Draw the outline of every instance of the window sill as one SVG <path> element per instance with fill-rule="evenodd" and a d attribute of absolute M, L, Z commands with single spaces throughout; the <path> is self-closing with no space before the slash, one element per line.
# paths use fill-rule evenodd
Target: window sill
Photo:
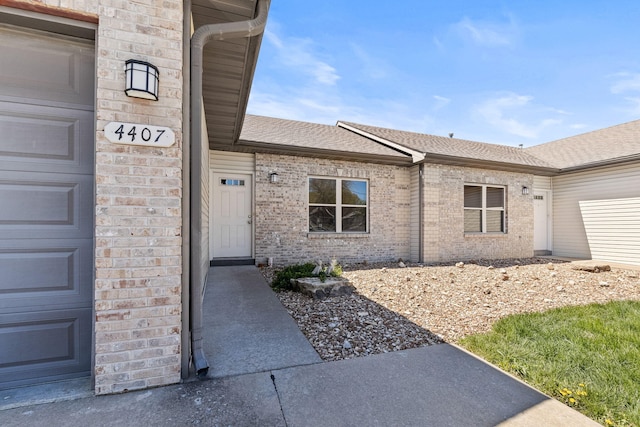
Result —
<path fill-rule="evenodd" d="M 484 238 L 491 237 L 501 238 L 505 238 L 509 235 L 507 233 L 497 232 L 486 233 L 482 233 L 466 232 L 468 233 L 464 233 L 464 237 L 480 237 Z"/>
<path fill-rule="evenodd" d="M 348 239 L 369 238 L 371 233 L 346 233 L 324 232 L 308 232 L 306 236 L 310 239 Z"/>

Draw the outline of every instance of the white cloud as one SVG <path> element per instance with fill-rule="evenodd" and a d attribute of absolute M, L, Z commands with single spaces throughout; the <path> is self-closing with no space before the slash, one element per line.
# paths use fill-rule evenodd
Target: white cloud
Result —
<path fill-rule="evenodd" d="M 266 29 L 264 38 L 276 48 L 278 58 L 283 66 L 287 67 L 294 72 L 296 71 L 310 77 L 317 83 L 328 86 L 334 86 L 340 77 L 336 69 L 326 62 L 320 59 L 318 54 L 314 52 L 314 45 L 313 41 L 309 39 L 291 38 L 284 38 L 280 37 L 273 31 Z"/>
<path fill-rule="evenodd" d="M 515 41 L 519 32 L 517 26 L 511 17 L 507 24 L 494 23 L 477 21 L 472 21 L 469 17 L 465 17 L 453 26 L 454 31 L 463 38 L 469 39 L 476 44 L 481 46 L 490 47 L 511 46 Z"/>
<path fill-rule="evenodd" d="M 433 37 L 433 42 L 436 48 L 440 51 L 446 51 L 444 43 L 437 37 Z"/>
<path fill-rule="evenodd" d="M 640 114 L 640 97 L 638 96 L 640 92 L 640 73 L 628 72 L 620 72 L 609 76 L 616 80 L 610 87 L 610 91 L 615 95 L 621 95 L 626 103 L 624 107 L 619 107 L 619 110 L 632 117 L 637 118 Z"/>
<path fill-rule="evenodd" d="M 635 92 L 640 91 L 640 73 L 621 72 L 614 75 L 614 77 L 618 79 L 611 87 L 611 92 L 615 94 L 620 94 L 628 92 Z"/>
<path fill-rule="evenodd" d="M 561 120 L 554 118 L 544 118 L 540 117 L 541 113 L 548 113 L 548 108 L 532 105 L 533 97 L 529 96 L 520 95 L 513 93 L 507 93 L 495 98 L 490 98 L 474 108 L 475 115 L 498 130 L 517 136 L 531 139 L 538 138 L 542 131 L 548 127 L 562 123 Z"/>
<path fill-rule="evenodd" d="M 450 103 L 451 101 L 450 99 L 442 96 L 437 95 L 433 95 L 433 98 L 436 102 L 434 106 L 431 108 L 434 110 L 438 110 L 444 107 Z"/>
<path fill-rule="evenodd" d="M 640 116 L 640 97 L 625 97 L 625 100 L 629 102 L 631 105 L 627 111 L 627 112 L 633 116 L 638 117 Z"/>
<path fill-rule="evenodd" d="M 377 80 L 386 78 L 389 73 L 389 66 L 383 62 L 380 58 L 371 55 L 361 46 L 354 43 L 350 43 L 350 47 L 356 58 L 360 60 L 362 72 L 369 78 Z"/>

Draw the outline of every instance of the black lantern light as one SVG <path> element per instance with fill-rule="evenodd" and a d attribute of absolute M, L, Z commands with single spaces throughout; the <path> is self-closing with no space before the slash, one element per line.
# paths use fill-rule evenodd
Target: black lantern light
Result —
<path fill-rule="evenodd" d="M 159 72 L 158 68 L 148 62 L 130 59 L 125 62 L 125 76 L 126 80 L 125 89 L 125 94 L 130 97 L 140 98 L 158 101 Z"/>

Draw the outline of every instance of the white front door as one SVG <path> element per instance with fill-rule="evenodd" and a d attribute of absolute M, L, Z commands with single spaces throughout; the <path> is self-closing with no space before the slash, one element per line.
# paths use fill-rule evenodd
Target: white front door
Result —
<path fill-rule="evenodd" d="M 210 252 L 212 258 L 248 257 L 252 256 L 252 179 L 251 175 L 231 173 L 212 173 L 211 185 L 212 193 L 212 210 Z"/>
<path fill-rule="evenodd" d="M 534 191 L 534 251 L 547 251 L 551 249 L 550 241 L 549 212 L 549 191 Z"/>

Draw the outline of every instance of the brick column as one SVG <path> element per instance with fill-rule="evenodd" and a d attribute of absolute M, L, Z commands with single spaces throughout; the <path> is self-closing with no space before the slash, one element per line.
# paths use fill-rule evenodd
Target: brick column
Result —
<path fill-rule="evenodd" d="M 150 0 L 128 1 L 100 0 L 98 10 L 100 22 L 97 37 L 96 163 L 95 336 L 95 394 L 113 393 L 180 382 L 181 338 L 182 210 L 182 32 L 183 10 L 181 0 Z M 106 124 L 113 121 L 165 126 L 175 131 L 176 143 L 168 148 L 159 148 L 113 144 L 105 138 L 103 130 Z M 127 59 L 140 59 L 158 66 L 160 74 L 159 101 L 130 98 L 124 94 L 124 64 Z"/>

